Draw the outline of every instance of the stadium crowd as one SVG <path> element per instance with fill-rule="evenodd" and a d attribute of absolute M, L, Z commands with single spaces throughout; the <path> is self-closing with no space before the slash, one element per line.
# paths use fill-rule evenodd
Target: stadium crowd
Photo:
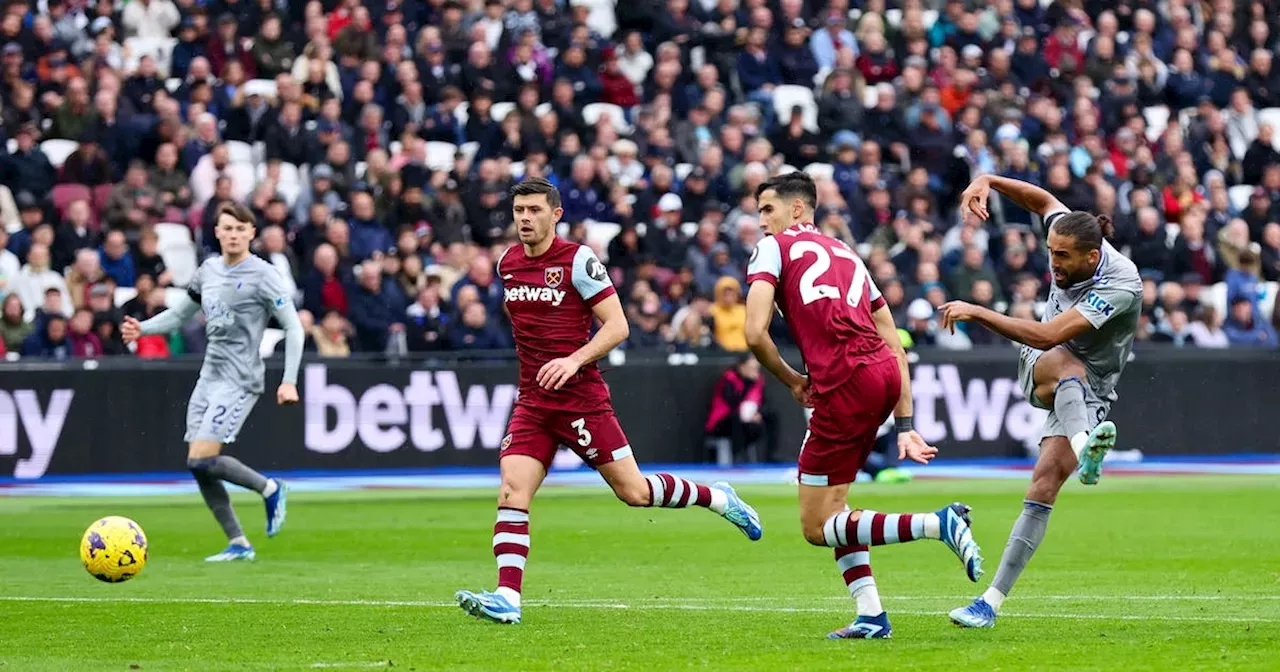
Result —
<path fill-rule="evenodd" d="M 960 217 L 955 198 L 975 174 L 996 173 L 1042 184 L 1070 207 L 1113 216 L 1117 246 L 1138 264 L 1145 280 L 1141 340 L 1199 347 L 1276 347 L 1280 238 L 1280 10 L 1272 0 L 967 1 L 805 0 L 377 0 L 3 0 L 0 25 L 0 278 L 0 352 L 59 358 L 125 354 L 118 330 L 121 315 L 151 316 L 190 275 L 199 258 L 217 251 L 212 214 L 227 199 L 247 203 L 260 219 L 255 249 L 294 280 L 310 348 L 327 357 L 363 352 L 493 349 L 511 346 L 493 261 L 510 240 L 509 186 L 523 176 L 544 176 L 558 185 L 564 198 L 563 236 L 592 245 L 607 263 L 632 321 L 629 348 L 745 350 L 744 269 L 760 233 L 751 193 L 770 174 L 800 168 L 819 180 L 818 226 L 859 249 L 897 318 L 919 347 L 965 348 L 1005 342 L 979 327 L 951 334 L 939 330 L 933 308 L 955 297 L 1028 318 L 1039 315 L 1049 278 L 1042 231 L 1028 213 L 998 201 L 990 223 Z M 135 354 L 153 358 L 202 350 L 202 326 L 194 323 L 179 336 L 142 338 Z"/>

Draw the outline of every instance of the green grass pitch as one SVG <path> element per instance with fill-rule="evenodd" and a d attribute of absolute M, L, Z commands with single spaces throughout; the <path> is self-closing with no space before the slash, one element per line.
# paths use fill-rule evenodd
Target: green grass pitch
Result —
<path fill-rule="evenodd" d="M 201 560 L 223 546 L 219 532 L 197 496 L 129 499 L 0 498 L 0 670 L 246 670 L 269 669 L 529 670 L 677 669 L 786 670 L 1276 669 L 1280 648 L 1280 484 L 1274 476 L 1113 478 L 1089 489 L 1071 483 L 1057 504 L 1046 539 L 994 630 L 966 631 L 952 626 L 944 615 L 979 592 L 944 545 L 928 541 L 873 549 L 873 567 L 895 630 L 891 641 L 826 641 L 824 634 L 849 622 L 854 611 L 828 549 L 810 548 L 799 536 L 794 488 L 778 485 L 739 488 L 764 517 L 765 539 L 754 544 L 706 510 L 627 509 L 602 489 L 546 489 L 534 504 L 523 625 L 504 627 L 475 621 L 451 604 L 455 589 L 492 589 L 495 579 L 490 537 L 494 514 L 493 493 L 473 491 L 406 491 L 293 494 L 288 527 L 277 539 L 266 540 L 257 499 L 240 494 L 235 501 L 259 553 L 256 563 L 208 565 Z M 857 485 L 851 502 L 880 511 L 931 511 L 958 499 L 974 506 L 974 533 L 984 549 L 989 581 L 1021 503 L 1022 481 L 933 481 L 901 486 Z M 97 582 L 80 567 L 76 549 L 82 530 L 98 516 L 127 515 L 145 527 L 151 546 L 149 565 L 137 579 L 117 586 Z"/>

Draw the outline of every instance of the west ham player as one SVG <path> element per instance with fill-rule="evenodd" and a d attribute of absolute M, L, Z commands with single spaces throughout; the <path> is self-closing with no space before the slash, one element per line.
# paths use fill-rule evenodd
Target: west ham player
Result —
<path fill-rule="evenodd" d="M 498 564 L 498 587 L 494 593 L 459 591 L 455 598 L 467 613 L 498 623 L 521 622 L 521 586 L 530 544 L 529 507 L 560 445 L 568 446 L 600 473 L 619 498 L 630 506 L 705 507 L 725 517 L 752 540 L 759 540 L 763 530 L 755 510 L 741 500 L 726 482 L 707 487 L 663 472 L 645 477 L 638 467 L 631 448 L 613 412 L 609 392 L 594 362 L 626 339 L 630 331 L 622 307 L 603 265 L 588 247 L 563 240 L 554 235 L 562 211 L 559 190 L 543 178 L 529 178 L 512 188 L 513 210 L 520 243 L 509 248 L 498 260 L 497 271 L 503 283 L 505 305 L 511 320 L 520 370 L 519 395 L 500 454 L 501 486 L 492 548 Z M 602 323 L 595 336 L 590 335 L 593 316 Z"/>
<path fill-rule="evenodd" d="M 766 180 L 756 191 L 761 222 L 769 236 L 761 240 L 749 261 L 746 336 L 750 347 L 762 364 L 789 388 L 800 403 L 814 408 L 799 459 L 799 498 L 803 536 L 812 544 L 835 548 L 835 559 L 858 609 L 854 623 L 827 636 L 834 639 L 889 638 L 892 629 L 879 598 L 869 561 L 869 546 L 925 539 L 941 540 L 960 558 L 971 581 L 982 574 L 980 550 L 969 529 L 968 507 L 956 503 L 932 513 L 887 514 L 865 509 L 850 510 L 846 502 L 849 488 L 875 445 L 878 428 L 891 412 L 897 419 L 899 456 L 925 464 L 938 452 L 913 430 L 911 393 L 906 359 L 890 311 L 859 257 L 842 242 L 821 234 L 812 223 L 816 197 L 815 183 L 801 172 Z M 784 361 L 768 333 L 775 302 L 800 349 L 809 373 L 802 376 Z"/>
<path fill-rule="evenodd" d="M 255 234 L 254 217 L 249 209 L 240 204 L 223 204 L 218 213 L 215 232 L 223 254 L 204 260 L 181 301 L 143 323 L 126 316 L 120 331 L 126 343 L 145 335 L 169 333 L 183 326 L 199 309 L 205 311 L 207 346 L 199 378 L 188 402 L 186 440 L 189 444 L 187 464 L 207 504 L 229 540 L 227 549 L 205 559 L 211 562 L 253 560 L 256 552 L 244 534 L 222 481 L 230 482 L 261 494 L 266 504 L 266 536 L 276 536 L 286 520 L 286 488 L 280 480 L 267 478 L 235 458 L 220 454 L 226 445 L 234 442 L 263 389 L 264 365 L 258 351 L 262 336 L 273 314 L 286 331 L 285 371 L 277 392 L 278 404 L 295 404 L 299 399 L 296 382 L 305 337 L 290 295 L 279 269 L 248 251 Z"/>
<path fill-rule="evenodd" d="M 981 307 L 958 301 L 940 306 L 944 324 L 953 330 L 956 322 L 975 321 L 1022 345 L 1018 375 L 1024 395 L 1035 406 L 1050 410 L 1041 435 L 1040 452 L 1019 518 L 1015 523 L 991 586 L 970 605 L 950 612 L 954 623 L 970 627 L 993 627 L 998 610 L 1045 535 L 1048 520 L 1060 488 L 1079 464 L 1079 480 L 1086 485 L 1097 484 L 1105 454 L 1116 444 L 1116 426 L 1105 418 L 1116 397 L 1115 388 L 1130 353 L 1141 307 L 1142 284 L 1136 266 L 1105 240 L 1114 233 L 1108 217 L 1071 211 L 1041 187 L 1005 177 L 983 176 L 974 181 L 962 195 L 961 209 L 986 221 L 989 216 L 987 201 L 992 188 L 1021 207 L 1041 216 L 1048 227 L 1047 244 L 1054 281 L 1041 322 L 1009 317 Z"/>

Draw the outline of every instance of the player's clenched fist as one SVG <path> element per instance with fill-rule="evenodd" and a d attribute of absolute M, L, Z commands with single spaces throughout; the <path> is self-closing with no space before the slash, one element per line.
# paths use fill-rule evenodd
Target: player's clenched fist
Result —
<path fill-rule="evenodd" d="M 140 323 L 136 318 L 129 316 L 125 316 L 121 325 L 121 335 L 124 343 L 128 344 L 136 341 L 141 335 L 141 330 Z"/>
<path fill-rule="evenodd" d="M 279 405 L 297 404 L 299 400 L 299 394 L 295 385 L 290 383 L 281 383 L 277 390 L 277 401 Z"/>
<path fill-rule="evenodd" d="M 537 374 L 536 381 L 538 385 L 547 390 L 558 390 L 578 372 L 579 364 L 570 357 L 565 357 L 552 360 L 543 365 Z"/>

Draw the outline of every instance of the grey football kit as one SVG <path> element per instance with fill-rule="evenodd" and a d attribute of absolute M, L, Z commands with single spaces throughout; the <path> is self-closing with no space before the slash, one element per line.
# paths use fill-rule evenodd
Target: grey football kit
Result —
<path fill-rule="evenodd" d="M 1091 429 L 1104 420 L 1117 396 L 1115 389 L 1131 351 L 1141 308 L 1142 282 L 1135 264 L 1104 240 L 1099 265 L 1092 277 L 1066 288 L 1051 284 L 1048 301 L 1040 321 L 1047 322 L 1068 310 L 1077 309 L 1094 328 L 1062 344 L 1085 365 L 1087 381 L 1085 399 Z M 1034 406 L 1050 410 L 1040 437 L 1059 436 L 1070 437 L 1053 408 L 1035 397 L 1034 365 L 1045 352 L 1023 344 L 1020 355 L 1019 380 L 1024 395 Z M 1046 228 L 1070 211 L 1058 210 L 1045 216 Z"/>

